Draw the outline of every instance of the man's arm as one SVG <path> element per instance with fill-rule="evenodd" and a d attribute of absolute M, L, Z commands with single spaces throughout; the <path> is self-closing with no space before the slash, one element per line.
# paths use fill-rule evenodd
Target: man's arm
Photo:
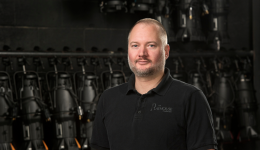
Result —
<path fill-rule="evenodd" d="M 186 129 L 187 139 L 187 148 L 190 150 L 190 149 L 203 150 L 212 150 L 217 149 L 217 142 L 214 129 L 213 122 L 212 113 L 206 98 L 202 92 L 202 91 L 198 90 L 196 91 L 195 91 L 190 95 L 189 99 L 186 99 L 185 106 Z"/>
<path fill-rule="evenodd" d="M 104 101 L 102 95 L 101 96 L 98 103 L 97 110 L 97 111 L 93 125 L 93 129 L 91 141 L 91 147 L 97 150 L 109 150 L 110 148 L 108 139 L 107 132 L 104 122 L 104 104 L 103 106 Z"/>

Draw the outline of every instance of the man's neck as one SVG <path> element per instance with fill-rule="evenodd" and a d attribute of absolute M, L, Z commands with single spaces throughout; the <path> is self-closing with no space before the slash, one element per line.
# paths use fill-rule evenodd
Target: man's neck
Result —
<path fill-rule="evenodd" d="M 143 77 L 141 77 L 135 76 L 135 89 L 141 94 L 145 94 L 152 89 L 157 87 L 159 83 L 160 83 L 162 79 L 164 74 L 164 70 L 163 70 L 158 73 L 151 76 Z"/>

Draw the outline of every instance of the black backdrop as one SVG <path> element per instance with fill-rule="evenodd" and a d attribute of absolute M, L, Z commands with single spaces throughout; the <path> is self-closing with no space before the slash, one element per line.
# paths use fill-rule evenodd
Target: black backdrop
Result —
<path fill-rule="evenodd" d="M 82 48 L 86 51 L 90 52 L 94 48 L 101 52 L 105 49 L 116 51 L 119 48 L 126 52 L 127 48 L 127 35 L 130 28 L 138 19 L 155 16 L 148 14 L 139 14 L 121 13 L 117 14 L 113 13 L 100 13 L 99 3 L 98 0 L 57 0 L 53 1 L 39 0 L 0 0 L 0 54 L 4 46 L 9 46 L 11 51 L 16 51 L 19 47 L 27 51 L 31 51 L 37 45 L 42 51 L 46 51 L 48 48 L 52 48 L 56 51 L 62 51 L 65 46 L 69 47 L 71 51 L 75 51 L 76 48 Z M 258 0 L 230 0 L 230 11 L 228 17 L 228 31 L 230 38 L 230 43 L 223 45 L 226 50 L 231 52 L 237 50 L 254 51 L 254 60 L 255 64 L 254 68 L 256 93 L 259 101 L 260 97 L 259 91 L 260 87 L 259 77 L 260 75 L 259 67 L 260 61 L 259 48 L 259 10 L 260 6 Z M 172 48 L 171 51 L 175 51 L 180 43 L 170 43 Z M 171 67 L 171 62 L 167 62 L 168 67 Z M 14 66 L 18 70 L 22 69 L 18 66 Z M 4 67 L 0 64 L 1 71 Z M 76 70 L 81 68 L 75 66 Z M 260 122 L 258 118 L 258 125 Z M 258 126 L 259 130 L 260 132 L 260 126 Z"/>

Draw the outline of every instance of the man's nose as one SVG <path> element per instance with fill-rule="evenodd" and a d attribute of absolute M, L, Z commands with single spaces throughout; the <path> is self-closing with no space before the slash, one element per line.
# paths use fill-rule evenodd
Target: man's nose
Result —
<path fill-rule="evenodd" d="M 140 47 L 138 55 L 140 57 L 147 57 L 148 56 L 148 52 L 146 47 L 145 46 L 141 46 L 143 47 Z"/>

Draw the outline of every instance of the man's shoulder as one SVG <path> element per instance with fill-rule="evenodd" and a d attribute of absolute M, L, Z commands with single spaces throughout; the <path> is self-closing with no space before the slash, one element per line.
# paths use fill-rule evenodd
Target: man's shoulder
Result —
<path fill-rule="evenodd" d="M 124 83 L 117 86 L 113 87 L 112 87 L 108 89 L 107 89 L 101 94 L 104 96 L 110 96 L 108 97 L 114 96 L 118 96 L 118 94 L 122 94 L 126 93 L 126 92 L 128 88 L 128 83 Z"/>
<path fill-rule="evenodd" d="M 201 91 L 201 90 L 193 85 L 190 84 L 176 79 L 173 79 L 172 83 L 170 87 L 170 91 L 174 91 L 180 93 L 188 94 L 192 94 L 192 93 L 197 91 Z"/>
<path fill-rule="evenodd" d="M 117 102 L 121 100 L 124 96 L 128 88 L 128 84 L 127 83 L 123 83 L 123 84 L 113 87 L 110 88 L 105 90 L 101 95 L 100 100 L 107 109 L 110 109 L 114 107 Z"/>
<path fill-rule="evenodd" d="M 193 101 L 196 100 L 196 102 L 203 102 L 206 100 L 204 95 L 202 91 L 198 88 L 188 83 L 183 82 L 175 79 L 173 79 L 173 81 L 167 93 L 166 97 L 170 100 L 174 99 L 174 100 L 170 102 L 176 103 L 181 105 L 185 107 L 185 105 L 191 102 L 195 102 Z"/>

